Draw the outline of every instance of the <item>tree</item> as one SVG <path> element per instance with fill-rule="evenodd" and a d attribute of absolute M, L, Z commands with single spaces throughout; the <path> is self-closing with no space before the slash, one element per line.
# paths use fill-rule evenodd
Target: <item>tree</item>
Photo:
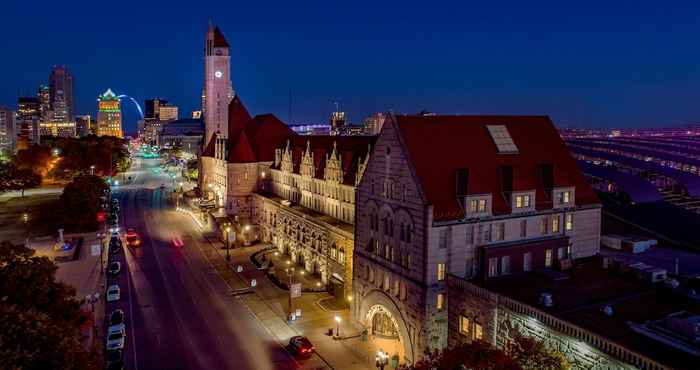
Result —
<path fill-rule="evenodd" d="M 85 351 L 79 326 L 87 320 L 81 313 L 79 303 L 72 288 L 55 280 L 56 265 L 45 257 L 36 257 L 32 249 L 2 241 L 0 245 L 0 362 L 5 369 L 98 369 L 101 362 L 97 353 Z"/>
<path fill-rule="evenodd" d="M 60 198 L 63 213 L 64 223 L 64 227 L 69 230 L 84 231 L 95 230 L 98 225 L 96 218 L 96 214 L 101 208 L 101 197 L 105 195 L 110 188 L 101 177 L 92 175 L 79 175 L 72 180 L 64 189 Z"/>
<path fill-rule="evenodd" d="M 506 351 L 524 370 L 567 370 L 571 367 L 567 359 L 561 352 L 547 348 L 544 342 L 516 333 L 511 343 L 508 347 Z"/>
<path fill-rule="evenodd" d="M 471 343 L 464 343 L 454 347 L 442 350 L 426 351 L 424 358 L 411 366 L 402 365 L 398 369 L 407 370 L 452 370 L 469 369 L 492 370 L 521 370 L 521 367 L 503 351 L 490 345 L 489 343 L 478 340 Z"/>
<path fill-rule="evenodd" d="M 41 185 L 42 177 L 29 168 L 17 168 L 13 163 L 0 163 L 0 193 L 15 190 L 21 191 L 21 196 L 24 197 L 24 190 L 37 187 Z"/>

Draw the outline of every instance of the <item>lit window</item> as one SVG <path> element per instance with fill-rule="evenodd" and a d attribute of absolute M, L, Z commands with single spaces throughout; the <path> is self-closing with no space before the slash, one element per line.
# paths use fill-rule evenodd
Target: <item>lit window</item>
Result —
<path fill-rule="evenodd" d="M 438 310 L 442 310 L 444 307 L 444 294 L 442 293 L 438 293 L 437 296 L 437 308 Z"/>
<path fill-rule="evenodd" d="M 482 325 L 476 322 L 474 324 L 474 339 L 481 340 L 483 337 L 483 332 Z"/>
<path fill-rule="evenodd" d="M 510 256 L 502 256 L 501 259 L 501 273 L 504 274 L 509 274 L 510 272 Z"/>
<path fill-rule="evenodd" d="M 445 264 L 443 263 L 439 263 L 437 266 L 437 277 L 438 281 L 443 281 L 445 278 Z"/>
<path fill-rule="evenodd" d="M 477 200 L 470 200 L 469 210 L 473 213 L 477 212 L 477 208 L 478 204 Z"/>
<path fill-rule="evenodd" d="M 559 203 L 562 204 L 566 204 L 570 203 L 571 199 L 571 192 L 569 191 L 564 191 L 559 193 Z"/>
<path fill-rule="evenodd" d="M 496 257 L 492 257 L 494 258 L 489 258 L 489 263 L 488 276 L 490 277 L 494 277 L 498 275 L 498 258 Z"/>
<path fill-rule="evenodd" d="M 516 208 L 522 208 L 523 206 L 523 197 L 521 196 L 516 196 Z"/>
<path fill-rule="evenodd" d="M 545 261 L 545 267 L 551 267 L 552 265 L 552 251 L 553 250 L 550 249 L 546 250 Z"/>
<path fill-rule="evenodd" d="M 573 214 L 566 214 L 565 219 L 565 229 L 566 231 L 570 231 L 573 230 Z"/>
<path fill-rule="evenodd" d="M 486 210 L 486 200 L 482 199 L 480 200 L 478 200 L 478 212 L 485 212 Z"/>
<path fill-rule="evenodd" d="M 343 249 L 342 248 L 338 250 L 338 261 L 340 264 L 344 264 L 345 262 L 345 254 Z"/>
<path fill-rule="evenodd" d="M 559 220 L 560 222 L 559 216 L 554 216 L 552 219 L 552 233 L 556 233 L 559 232 Z"/>
<path fill-rule="evenodd" d="M 463 315 L 460 315 L 459 328 L 460 333 L 464 335 L 468 335 L 469 331 L 469 326 L 470 322 L 469 318 Z"/>

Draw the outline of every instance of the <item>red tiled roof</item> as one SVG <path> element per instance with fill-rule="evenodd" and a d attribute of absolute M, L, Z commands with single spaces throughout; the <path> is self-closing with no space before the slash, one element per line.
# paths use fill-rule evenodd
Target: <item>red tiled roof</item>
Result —
<path fill-rule="evenodd" d="M 214 157 L 215 155 L 215 144 L 217 136 L 217 135 L 218 134 L 214 133 L 211 138 L 209 142 L 202 153 L 201 156 L 206 157 Z"/>
<path fill-rule="evenodd" d="M 229 104 L 228 109 L 228 137 L 231 139 L 230 142 L 236 142 L 238 134 L 242 131 L 251 119 L 251 116 L 238 95 L 236 94 Z"/>
<path fill-rule="evenodd" d="M 229 47 L 229 45 L 226 39 L 221 31 L 217 25 L 214 30 L 214 47 Z"/>
<path fill-rule="evenodd" d="M 492 194 L 494 214 L 507 214 L 511 212 L 510 205 L 502 194 L 500 181 L 498 173 L 500 166 L 513 166 L 513 191 L 536 190 L 536 209 L 552 208 L 551 200 L 545 197 L 545 191 L 538 172 L 538 164 L 552 164 L 554 169 L 554 187 L 575 186 L 576 205 L 595 204 L 601 203 L 595 193 L 585 180 L 550 119 L 546 116 L 464 116 L 398 116 L 394 117 L 425 195 L 434 208 L 434 220 L 458 219 L 464 217 L 464 212 L 456 197 L 456 170 L 464 168 L 469 169 L 468 194 Z M 505 125 L 518 150 L 518 154 L 499 154 L 486 125 Z"/>
<path fill-rule="evenodd" d="M 249 121 L 244 130 L 252 146 L 256 159 L 260 162 L 270 162 L 274 161 L 275 155 L 275 149 L 281 148 L 286 144 L 286 140 L 297 135 L 294 131 L 272 114 L 263 114 L 255 117 Z"/>
<path fill-rule="evenodd" d="M 250 163 L 257 162 L 249 141 L 245 132 L 243 132 L 238 135 L 238 141 L 233 145 L 229 151 L 227 159 L 228 163 Z"/>

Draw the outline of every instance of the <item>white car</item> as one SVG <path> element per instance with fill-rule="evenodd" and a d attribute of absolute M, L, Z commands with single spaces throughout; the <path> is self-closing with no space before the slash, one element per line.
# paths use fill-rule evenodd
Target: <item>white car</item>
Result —
<path fill-rule="evenodd" d="M 120 299 L 120 289 L 118 285 L 113 285 L 108 288 L 106 295 L 107 295 L 107 301 L 109 302 L 116 301 Z"/>
<path fill-rule="evenodd" d="M 125 338 L 125 329 L 121 327 L 121 330 L 116 330 L 114 331 L 110 330 L 107 340 L 107 345 L 106 343 L 107 350 L 116 350 L 124 348 Z"/>

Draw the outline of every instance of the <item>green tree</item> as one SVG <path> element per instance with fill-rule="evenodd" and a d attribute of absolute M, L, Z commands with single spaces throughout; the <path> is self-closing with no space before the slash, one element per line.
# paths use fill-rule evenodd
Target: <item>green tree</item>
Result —
<path fill-rule="evenodd" d="M 403 365 L 398 368 L 402 370 L 452 370 L 469 369 L 492 370 L 521 370 L 521 367 L 510 357 L 503 351 L 490 345 L 489 343 L 477 340 L 470 343 L 464 343 L 454 347 L 445 349 L 441 351 L 426 351 L 424 358 L 414 364 L 409 366 Z"/>
<path fill-rule="evenodd" d="M 97 353 L 86 351 L 82 343 L 80 327 L 87 320 L 82 314 L 73 289 L 55 280 L 56 265 L 45 257 L 36 257 L 32 249 L 2 241 L 0 245 L 0 363 L 3 369 L 98 369 L 101 362 Z"/>
<path fill-rule="evenodd" d="M 42 178 L 32 170 L 28 168 L 17 168 L 13 163 L 0 162 L 0 193 L 14 190 L 21 191 L 21 196 L 24 197 L 24 192 L 26 189 L 33 188 L 40 186 Z"/>
<path fill-rule="evenodd" d="M 92 175 L 79 175 L 72 180 L 64 189 L 60 198 L 63 212 L 64 226 L 67 230 L 82 231 L 95 230 L 98 225 L 96 218 L 96 214 L 100 210 L 102 201 L 101 197 L 105 195 L 109 189 L 108 185 L 101 177 Z"/>
<path fill-rule="evenodd" d="M 507 354 L 513 358 L 524 370 L 567 370 L 571 367 L 567 359 L 561 352 L 547 348 L 544 342 L 516 333 L 512 341 L 506 350 Z"/>

